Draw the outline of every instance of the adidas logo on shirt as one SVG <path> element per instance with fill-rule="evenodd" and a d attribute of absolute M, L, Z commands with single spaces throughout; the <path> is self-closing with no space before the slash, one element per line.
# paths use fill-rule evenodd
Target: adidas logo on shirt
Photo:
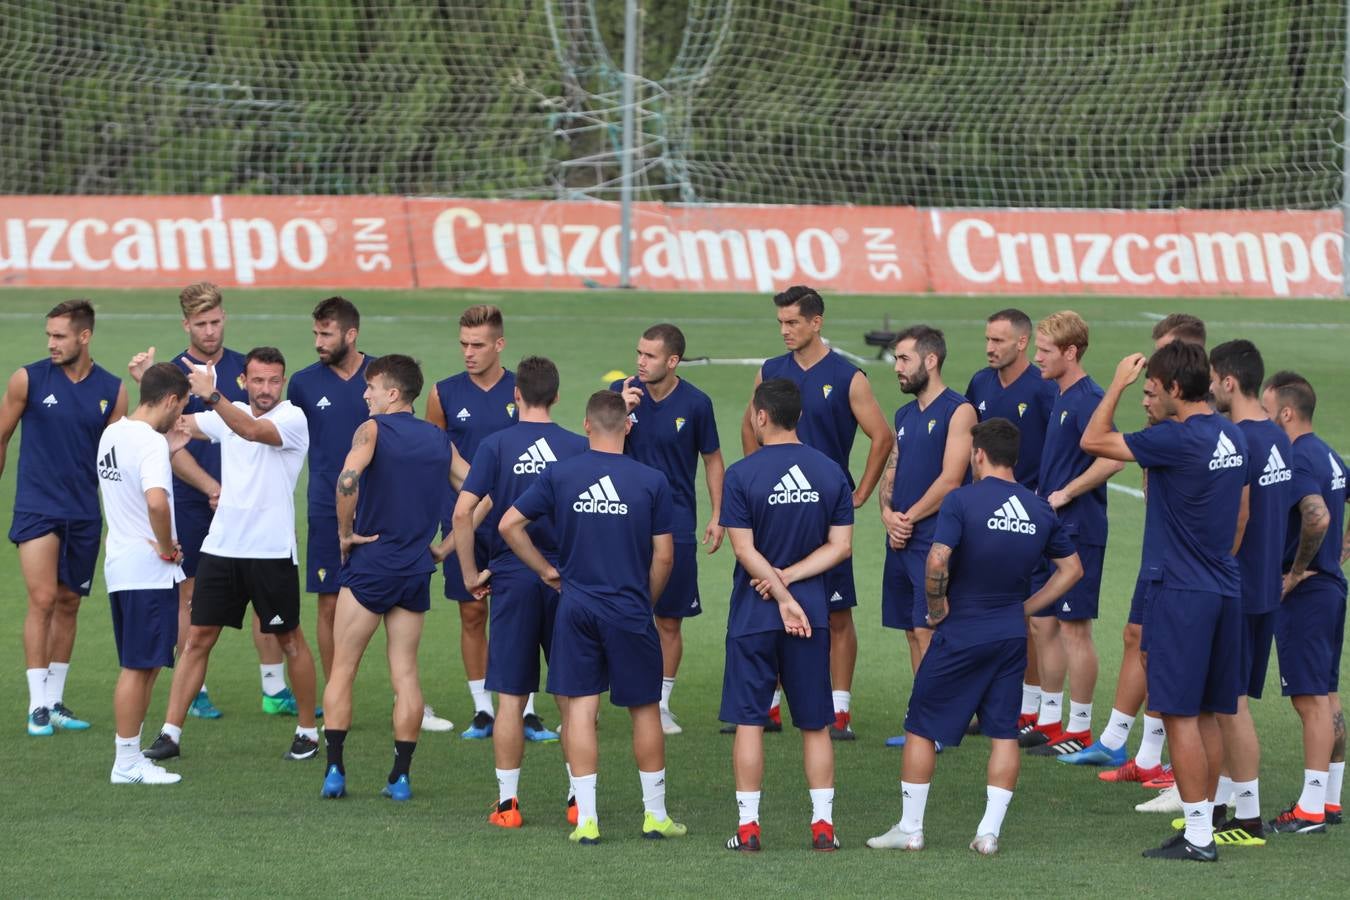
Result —
<path fill-rule="evenodd" d="M 979 405 L 978 410 L 982 413 L 986 412 L 986 401 L 982 400 Z"/>
<path fill-rule="evenodd" d="M 332 405 L 328 398 L 324 396 L 315 404 L 317 409 L 325 409 Z"/>
<path fill-rule="evenodd" d="M 799 466 L 794 464 L 780 479 L 768 498 L 768 502 L 771 506 L 793 503 L 812 503 L 819 502 L 820 497 L 818 492 L 814 490 Z"/>
<path fill-rule="evenodd" d="M 554 462 L 558 460 L 544 438 L 540 438 L 519 456 L 519 460 L 512 469 L 515 474 L 523 474 L 536 473 L 544 470 L 548 463 Z"/>
<path fill-rule="evenodd" d="M 1263 473 L 1258 480 L 1259 486 L 1267 486 L 1291 480 L 1292 474 L 1286 465 L 1276 446 L 1272 445 Z"/>
<path fill-rule="evenodd" d="M 1239 467 L 1244 463 L 1243 456 L 1237 450 L 1231 440 L 1226 434 L 1220 433 L 1209 467 L 1210 471 Z"/>
<path fill-rule="evenodd" d="M 987 519 L 987 526 L 990 530 L 1014 532 L 1031 535 L 1036 534 L 1036 525 L 1030 521 L 1030 517 L 1017 495 L 1011 495 L 1006 502 Z"/>
<path fill-rule="evenodd" d="M 274 615 L 268 624 L 270 626 L 283 625 L 284 623 L 283 619 L 278 615 Z"/>
<path fill-rule="evenodd" d="M 616 515 L 628 515 L 628 505 L 622 502 L 609 476 L 605 475 L 579 495 L 572 508 L 577 512 L 596 513 Z"/>
<path fill-rule="evenodd" d="M 1329 452 L 1328 456 L 1333 475 L 1331 486 L 1332 490 L 1343 490 L 1346 486 L 1346 478 L 1344 472 L 1338 463 L 1334 454 Z"/>
<path fill-rule="evenodd" d="M 43 402 L 44 406 L 51 407 L 58 404 L 58 400 L 56 399 L 54 395 L 49 393 L 42 402 Z"/>
<path fill-rule="evenodd" d="M 466 420 L 471 417 L 470 413 L 467 409 L 462 407 L 456 415 L 457 419 L 462 422 Z"/>
<path fill-rule="evenodd" d="M 113 482 L 118 482 L 122 481 L 118 467 L 115 447 L 113 447 L 98 461 L 98 474 L 101 479 Z"/>

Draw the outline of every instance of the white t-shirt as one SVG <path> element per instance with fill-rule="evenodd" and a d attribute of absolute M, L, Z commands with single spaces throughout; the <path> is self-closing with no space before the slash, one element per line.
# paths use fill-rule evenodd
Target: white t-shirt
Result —
<path fill-rule="evenodd" d="M 281 447 L 249 441 L 235 434 L 214 410 L 196 415 L 196 426 L 221 447 L 221 495 L 201 551 L 214 556 L 256 559 L 288 558 L 298 562 L 295 529 L 294 491 L 309 445 L 308 425 L 304 413 L 288 401 L 283 401 L 260 417 L 274 424 L 282 440 Z M 234 406 L 252 416 L 248 403 L 235 401 Z"/>
<path fill-rule="evenodd" d="M 106 427 L 99 441 L 97 471 L 108 530 L 104 563 L 104 574 L 109 592 L 171 588 L 185 577 L 181 567 L 160 559 L 149 518 L 146 491 L 162 488 L 167 495 L 171 526 L 173 522 L 172 477 L 168 444 L 164 436 L 147 423 L 125 417 Z"/>

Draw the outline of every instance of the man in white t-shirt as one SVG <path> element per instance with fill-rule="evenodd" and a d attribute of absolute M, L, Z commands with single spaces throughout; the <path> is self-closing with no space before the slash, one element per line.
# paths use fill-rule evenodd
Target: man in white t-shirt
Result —
<path fill-rule="evenodd" d="M 221 445 L 221 492 L 211 526 L 202 546 L 192 601 L 190 629 L 172 683 L 165 723 L 157 740 L 144 754 L 152 760 L 179 756 L 182 729 L 189 707 L 204 681 L 209 655 L 223 627 L 241 628 L 250 602 L 265 632 L 276 635 L 287 660 L 287 672 L 296 698 L 299 723 L 287 759 L 314 759 L 318 750 L 315 716 L 316 677 L 314 661 L 300 626 L 300 602 L 295 528 L 294 491 L 309 446 L 308 425 L 302 410 L 283 400 L 286 361 L 278 349 L 260 346 L 246 355 L 244 375 L 249 402 L 222 402 L 212 366 L 188 375 L 192 393 L 201 398 L 209 411 L 181 417 L 192 437 L 209 439 Z"/>
<path fill-rule="evenodd" d="M 187 443 L 187 432 L 177 431 L 166 441 L 186 404 L 189 386 L 186 376 L 172 363 L 151 366 L 142 376 L 139 406 L 128 416 L 105 428 L 97 449 L 97 473 L 108 530 L 103 568 L 110 600 L 114 637 L 121 668 L 114 693 L 116 755 L 111 774 L 112 784 L 173 784 L 182 777 L 151 762 L 141 754 L 140 735 L 153 685 L 161 666 L 173 666 L 177 629 L 177 583 L 184 579 L 173 519 L 171 449 L 179 450 Z"/>

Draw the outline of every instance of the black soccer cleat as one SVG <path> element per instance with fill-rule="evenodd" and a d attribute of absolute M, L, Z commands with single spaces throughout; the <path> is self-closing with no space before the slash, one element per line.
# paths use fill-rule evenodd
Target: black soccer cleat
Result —
<path fill-rule="evenodd" d="M 1267 831 L 1273 834 L 1327 834 L 1325 815 L 1322 822 L 1304 818 L 1302 811 L 1296 803 L 1288 809 L 1280 813 L 1277 817 L 1266 824 Z"/>
<path fill-rule="evenodd" d="M 283 758 L 291 760 L 304 760 L 316 758 L 318 749 L 317 741 L 300 734 L 296 734 L 290 747 Z"/>
<path fill-rule="evenodd" d="M 1174 835 L 1158 847 L 1153 849 L 1143 851 L 1142 856 L 1146 858 L 1193 861 L 1200 862 L 1216 862 L 1218 858 L 1217 846 L 1214 840 L 1202 848 L 1188 842 L 1183 832 Z"/>
<path fill-rule="evenodd" d="M 166 734 L 160 733 L 149 748 L 143 749 L 142 756 L 155 761 L 176 758 L 181 756 L 180 745 Z"/>

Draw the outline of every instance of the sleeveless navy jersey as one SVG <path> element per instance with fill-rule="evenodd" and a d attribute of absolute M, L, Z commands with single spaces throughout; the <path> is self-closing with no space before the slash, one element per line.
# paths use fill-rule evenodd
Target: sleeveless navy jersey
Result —
<path fill-rule="evenodd" d="M 96 465 L 99 440 L 114 411 L 122 381 L 95 363 L 84 380 L 72 383 L 64 368 L 45 359 L 27 365 L 28 389 L 25 409 L 21 419 L 22 428 L 14 511 L 58 519 L 77 520 L 100 520 L 99 489 Z"/>
<path fill-rule="evenodd" d="M 849 391 L 854 375 L 861 370 L 832 349 L 824 358 L 806 370 L 802 369 L 791 352 L 766 360 L 761 367 L 761 379 L 786 378 L 797 384 L 802 394 L 802 413 L 796 431 L 801 442 L 822 452 L 836 463 L 844 472 L 852 488 L 854 481 L 849 470 L 850 456 L 858 425 L 850 406 Z"/>
<path fill-rule="evenodd" d="M 1289 507 L 1295 502 L 1292 496 L 1291 444 L 1281 428 L 1269 419 L 1243 421 L 1237 423 L 1246 438 L 1251 464 L 1249 516 L 1237 556 L 1242 586 L 1243 610 L 1251 615 L 1275 610 L 1280 603 L 1282 584 L 1281 562 L 1284 550 Z"/>
<path fill-rule="evenodd" d="M 965 395 L 976 411 L 979 422 L 996 417 L 1006 418 L 1018 427 L 1020 434 L 1018 461 L 1013 471 L 1019 482 L 1034 491 L 1038 486 L 1042 452 L 1050 410 L 1058 393 L 1055 383 L 1043 378 L 1039 369 L 1032 364 L 1006 388 L 1001 384 L 997 371 L 987 367 L 974 374 Z"/>
<path fill-rule="evenodd" d="M 292 376 L 287 386 L 287 398 L 306 415 L 309 433 L 308 515 L 312 517 L 332 517 L 336 515 L 335 502 L 336 481 L 351 445 L 354 432 L 370 415 L 364 399 L 366 371 L 374 357 L 366 353 L 357 372 L 345 380 L 328 365 L 318 361 Z"/>
<path fill-rule="evenodd" d="M 480 443 L 486 436 L 511 425 L 518 421 L 514 396 L 515 378 L 511 370 L 503 370 L 502 376 L 493 387 L 485 391 L 474 384 L 469 374 L 464 372 L 443 379 L 436 384 L 437 395 L 446 425 L 446 434 L 461 456 L 471 464 Z M 447 486 L 442 518 L 443 527 L 448 532 L 458 492 Z"/>
<path fill-rule="evenodd" d="M 245 355 L 225 347 L 219 361 L 215 362 L 216 387 L 225 402 L 248 402 L 244 379 Z M 221 478 L 221 445 L 208 440 L 193 439 L 188 442 L 186 450 L 208 474 L 218 482 Z M 173 482 L 175 507 L 194 505 L 208 507 L 208 498 L 194 487 L 176 477 Z M 207 364 L 193 356 L 186 350 L 174 358 L 174 363 L 186 373 L 191 373 L 196 366 L 203 366 Z M 184 414 L 194 414 L 209 411 L 202 399 L 190 393 Z"/>
<path fill-rule="evenodd" d="M 410 575 L 433 572 L 435 566 L 428 548 L 439 523 L 440 495 L 427 487 L 447 481 L 451 458 L 443 431 L 407 412 L 373 416 L 378 432 L 373 460 L 361 475 L 354 530 L 358 535 L 380 535 L 377 541 L 353 547 L 348 563 L 349 570 L 357 573 Z"/>
<path fill-rule="evenodd" d="M 1041 462 L 1038 493 L 1043 497 L 1063 488 L 1086 471 L 1096 458 L 1081 450 L 1080 442 L 1085 428 L 1105 393 L 1089 376 L 1084 376 L 1055 398 L 1047 428 Z M 1108 490 L 1105 484 L 1079 496 L 1057 512 L 1076 544 L 1105 547 L 1108 539 Z"/>
<path fill-rule="evenodd" d="M 965 397 L 948 387 L 932 401 L 926 409 L 920 409 L 918 401 L 914 400 L 896 412 L 894 420 L 897 450 L 897 463 L 891 499 L 892 510 L 904 512 L 924 495 L 941 473 L 951 417 L 959 407 L 967 402 Z M 907 550 L 926 552 L 931 543 L 937 517 L 935 513 L 915 523 L 913 533 L 906 546 Z"/>
<path fill-rule="evenodd" d="M 1322 497 L 1330 513 L 1331 521 L 1322 544 L 1307 567 L 1344 585 L 1346 581 L 1339 558 L 1344 527 L 1344 512 L 1346 500 L 1346 470 L 1344 461 L 1314 433 L 1306 433 L 1292 443 L 1293 471 L 1283 565 L 1283 570 L 1287 571 L 1295 558 L 1301 529 L 1301 516 L 1297 506 L 1303 497 L 1316 494 Z"/>

